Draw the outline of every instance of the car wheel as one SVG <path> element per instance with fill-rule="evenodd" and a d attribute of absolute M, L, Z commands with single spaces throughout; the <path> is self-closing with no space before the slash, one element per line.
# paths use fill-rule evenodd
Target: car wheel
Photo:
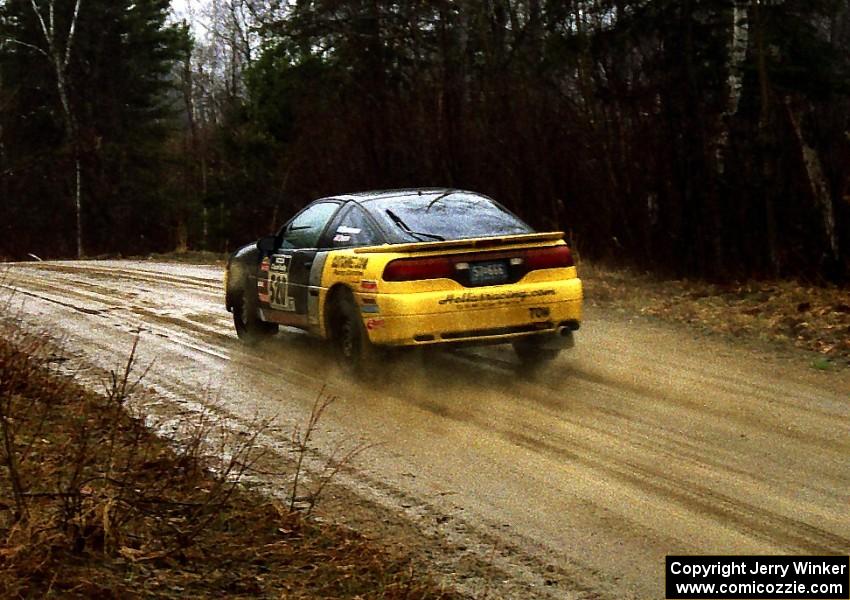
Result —
<path fill-rule="evenodd" d="M 542 366 L 554 360 L 560 352 L 560 349 L 545 348 L 541 347 L 538 340 L 529 339 L 515 342 L 513 344 L 514 349 L 522 365 L 528 367 L 537 367 Z"/>
<path fill-rule="evenodd" d="M 278 325 L 274 323 L 268 323 L 261 320 L 257 314 L 257 297 L 253 296 L 243 289 L 234 304 L 232 309 L 235 329 L 239 338 L 246 343 L 251 344 L 256 343 L 262 339 L 274 335 L 278 330 Z"/>
<path fill-rule="evenodd" d="M 338 362 L 346 372 L 361 377 L 367 374 L 368 368 L 374 361 L 377 351 L 370 341 L 358 307 L 351 293 L 346 291 L 337 293 L 333 301 L 331 322 L 332 332 L 332 342 L 335 347 Z"/>

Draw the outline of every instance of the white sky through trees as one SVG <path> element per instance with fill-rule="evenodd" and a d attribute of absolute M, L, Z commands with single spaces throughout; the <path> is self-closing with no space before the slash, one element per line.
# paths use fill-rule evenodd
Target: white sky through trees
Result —
<path fill-rule="evenodd" d="M 176 16 L 182 16 L 188 14 L 188 7 L 191 1 L 192 0 L 172 0 L 171 5 L 172 9 Z M 195 1 L 194 4 L 198 4 Z"/>
<path fill-rule="evenodd" d="M 204 18 L 205 9 L 209 2 L 208 0 L 171 0 L 171 11 L 175 21 L 186 20 L 196 33 L 199 27 L 198 20 Z"/>

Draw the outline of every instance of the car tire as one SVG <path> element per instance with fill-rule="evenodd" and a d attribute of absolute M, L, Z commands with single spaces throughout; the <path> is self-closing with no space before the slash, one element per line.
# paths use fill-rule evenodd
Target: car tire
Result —
<path fill-rule="evenodd" d="M 360 311 L 350 291 L 346 290 L 337 292 L 332 300 L 331 311 L 331 338 L 338 362 L 346 373 L 363 378 L 371 371 L 369 367 L 375 363 L 378 352 L 369 339 Z"/>
<path fill-rule="evenodd" d="M 257 301 L 256 294 L 250 294 L 244 288 L 239 292 L 232 309 L 234 324 L 238 338 L 248 344 L 254 344 L 265 338 L 272 336 L 278 332 L 279 326 L 275 323 L 268 323 L 261 320 L 257 313 Z"/>
<path fill-rule="evenodd" d="M 547 348 L 541 347 L 540 342 L 534 339 L 528 339 L 524 340 L 513 342 L 513 348 L 522 365 L 526 367 L 540 367 L 553 361 L 560 353 L 560 349 Z"/>

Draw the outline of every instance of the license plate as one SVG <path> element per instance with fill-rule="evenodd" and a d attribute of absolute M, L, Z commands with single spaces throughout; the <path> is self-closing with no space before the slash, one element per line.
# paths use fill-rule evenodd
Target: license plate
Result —
<path fill-rule="evenodd" d="M 485 262 L 475 263 L 470 265 L 470 284 L 474 286 L 492 285 L 496 285 L 504 283 L 508 280 L 508 270 L 505 261 L 495 261 L 493 262 Z"/>

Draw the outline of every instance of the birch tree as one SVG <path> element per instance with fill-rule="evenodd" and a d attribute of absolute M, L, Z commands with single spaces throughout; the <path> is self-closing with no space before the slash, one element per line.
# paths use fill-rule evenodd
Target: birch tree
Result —
<path fill-rule="evenodd" d="M 749 29 L 748 0 L 733 0 L 729 15 L 731 19 L 729 26 L 726 70 L 726 105 L 720 117 L 720 132 L 717 147 L 717 159 L 719 174 L 723 175 L 725 169 L 726 155 L 729 142 L 730 128 L 730 122 L 738 112 L 743 86 L 744 65 L 746 60 L 749 43 Z"/>
<path fill-rule="evenodd" d="M 82 182 L 81 153 L 76 115 L 69 99 L 69 67 L 78 18 L 82 0 L 76 0 L 67 33 L 63 41 L 57 33 L 55 4 L 55 0 L 47 0 L 47 12 L 46 16 L 35 0 L 30 0 L 33 12 L 37 19 L 43 34 L 45 46 L 35 48 L 51 62 L 54 72 L 57 89 L 62 109 L 66 138 L 72 149 L 75 170 L 74 201 L 76 224 L 76 256 L 81 259 L 84 254 L 83 245 L 82 214 Z"/>

